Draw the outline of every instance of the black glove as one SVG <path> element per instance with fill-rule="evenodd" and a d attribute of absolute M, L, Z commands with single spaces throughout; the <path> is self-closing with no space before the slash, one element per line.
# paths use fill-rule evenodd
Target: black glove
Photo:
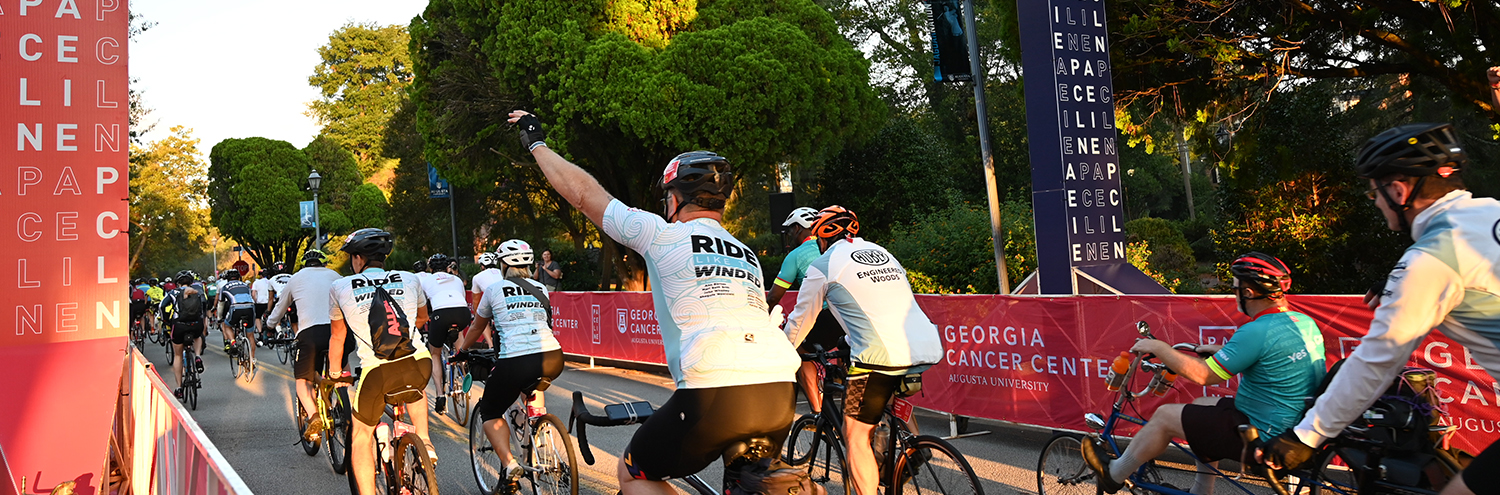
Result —
<path fill-rule="evenodd" d="M 471 357 L 470 351 L 464 350 L 456 353 L 448 359 L 449 361 L 455 363 L 468 361 Z"/>
<path fill-rule="evenodd" d="M 538 146 L 545 146 L 546 134 L 538 118 L 532 114 L 528 114 L 519 118 L 517 122 L 521 144 L 529 151 L 533 150 Z"/>
<path fill-rule="evenodd" d="M 1289 429 L 1280 435 L 1264 444 L 1261 448 L 1263 461 L 1269 464 L 1275 464 L 1282 470 L 1292 470 L 1301 468 L 1308 464 L 1316 453 L 1316 449 L 1303 443 L 1293 430 Z"/>

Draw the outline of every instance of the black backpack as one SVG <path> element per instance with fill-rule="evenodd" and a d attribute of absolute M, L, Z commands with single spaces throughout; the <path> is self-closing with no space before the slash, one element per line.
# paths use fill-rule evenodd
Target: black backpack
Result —
<path fill-rule="evenodd" d="M 368 319 L 368 324 L 370 331 L 369 342 L 377 358 L 388 361 L 400 359 L 411 355 L 417 351 L 411 339 L 410 326 L 401 306 L 382 285 L 371 282 L 374 287 Z"/>
<path fill-rule="evenodd" d="M 191 285 L 177 290 L 178 293 L 175 298 L 176 312 L 176 320 L 180 322 L 193 322 L 201 320 L 204 314 L 204 296 L 201 290 L 195 286 Z"/>

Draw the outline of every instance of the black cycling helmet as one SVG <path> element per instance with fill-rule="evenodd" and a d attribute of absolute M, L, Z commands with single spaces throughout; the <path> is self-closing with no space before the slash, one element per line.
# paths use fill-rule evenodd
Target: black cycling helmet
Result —
<path fill-rule="evenodd" d="M 286 264 L 282 261 L 276 261 L 271 264 L 270 269 L 273 275 L 281 273 L 287 273 L 287 268 Z"/>
<path fill-rule="evenodd" d="M 442 253 L 438 253 L 431 256 L 426 260 L 426 267 L 434 272 L 444 272 L 452 263 L 452 259 Z"/>
<path fill-rule="evenodd" d="M 196 275 L 190 270 L 180 270 L 175 276 L 174 281 L 180 285 L 186 285 L 190 284 L 196 280 Z"/>
<path fill-rule="evenodd" d="M 414 262 L 412 270 L 414 272 L 424 272 L 428 271 L 428 262 L 423 259 L 419 259 Z"/>
<path fill-rule="evenodd" d="M 689 203 L 713 210 L 722 210 L 733 188 L 735 176 L 729 163 L 724 157 L 709 151 L 693 151 L 680 154 L 672 159 L 665 168 L 660 182 L 663 190 L 670 194 L 672 190 L 678 193 L 680 201 L 676 211 L 666 212 L 669 219 Z"/>
<path fill-rule="evenodd" d="M 156 277 L 153 277 L 149 279 L 149 284 L 155 286 L 160 284 L 160 280 Z"/>
<path fill-rule="evenodd" d="M 1273 256 L 1257 252 L 1251 252 L 1236 259 L 1230 266 L 1230 272 L 1237 279 L 1267 296 L 1272 296 L 1285 293 L 1291 286 L 1290 270 L 1285 263 Z"/>
<path fill-rule="evenodd" d="M 377 228 L 364 228 L 355 231 L 346 238 L 341 250 L 350 254 L 363 256 L 376 255 L 387 255 L 392 251 L 394 243 L 392 234 Z"/>
<path fill-rule="evenodd" d="M 241 275 L 237 269 L 231 268 L 224 271 L 222 279 L 226 280 L 235 281 L 241 280 Z"/>
<path fill-rule="evenodd" d="M 318 249 L 309 249 L 303 254 L 302 259 L 304 266 L 321 267 L 325 266 L 328 260 L 327 254 Z"/>
<path fill-rule="evenodd" d="M 1355 161 L 1356 174 L 1363 178 L 1378 179 L 1397 174 L 1413 177 L 1423 177 L 1435 174 L 1446 177 L 1458 172 L 1467 164 L 1468 158 L 1452 125 L 1445 123 L 1414 123 L 1391 128 L 1368 140 L 1359 153 Z"/>

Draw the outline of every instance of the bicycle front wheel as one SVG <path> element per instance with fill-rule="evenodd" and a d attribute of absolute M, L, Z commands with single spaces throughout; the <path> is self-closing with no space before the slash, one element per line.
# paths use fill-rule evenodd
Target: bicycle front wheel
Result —
<path fill-rule="evenodd" d="M 534 432 L 529 465 L 536 470 L 529 473 L 535 495 L 578 495 L 577 453 L 564 425 L 559 418 L 550 413 L 534 419 Z"/>
<path fill-rule="evenodd" d="M 291 352 L 292 345 L 289 343 L 279 343 L 275 344 L 277 357 L 281 364 L 286 364 L 288 363 Z"/>
<path fill-rule="evenodd" d="M 1057 433 L 1047 443 L 1038 460 L 1037 472 L 1038 494 L 1043 495 L 1083 494 L 1093 495 L 1101 492 L 1095 481 L 1095 475 L 1082 458 L 1082 443 L 1078 436 L 1066 433 Z"/>
<path fill-rule="evenodd" d="M 309 412 L 302 407 L 301 401 L 293 396 L 296 431 L 302 449 L 307 456 L 315 456 L 318 452 L 320 446 L 320 442 L 314 441 L 309 441 L 305 438 L 304 434 L 309 424 Z"/>
<path fill-rule="evenodd" d="M 897 478 L 893 492 L 898 495 L 904 494 L 983 495 L 979 479 L 963 455 L 948 442 L 933 436 L 923 435 L 915 438 L 907 449 L 897 459 L 894 474 Z"/>
<path fill-rule="evenodd" d="M 820 485 L 831 495 L 847 495 L 853 492 L 849 484 L 847 459 L 840 438 L 828 431 L 818 429 L 817 416 L 809 414 L 801 417 L 794 423 L 786 445 L 786 452 L 783 460 L 795 466 L 807 469 L 812 481 Z"/>
<path fill-rule="evenodd" d="M 504 465 L 490 443 L 483 430 L 483 421 L 479 411 L 476 407 L 471 413 L 468 424 L 469 447 L 474 475 L 481 493 L 494 493 L 501 482 L 504 470 Z"/>
<path fill-rule="evenodd" d="M 425 444 L 417 434 L 409 433 L 400 437 L 395 459 L 397 491 L 404 494 L 423 495 L 438 495 L 438 484 L 434 464 L 427 451 Z"/>

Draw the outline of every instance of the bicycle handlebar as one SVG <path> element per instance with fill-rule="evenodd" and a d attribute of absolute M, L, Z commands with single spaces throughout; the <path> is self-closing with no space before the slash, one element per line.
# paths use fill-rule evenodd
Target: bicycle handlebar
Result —
<path fill-rule="evenodd" d="M 1239 433 L 1246 446 L 1249 451 L 1256 451 L 1265 443 L 1261 441 L 1258 429 L 1252 425 L 1247 424 L 1243 424 L 1238 427 Z M 1287 490 L 1279 480 L 1280 476 L 1276 470 L 1267 465 L 1260 464 L 1266 471 L 1265 475 L 1267 483 L 1278 495 L 1289 495 Z M 1252 459 L 1243 459 L 1249 463 Z"/>
<path fill-rule="evenodd" d="M 606 417 L 597 416 L 590 412 L 585 402 L 581 391 L 573 391 L 573 402 L 568 423 L 570 429 L 576 435 L 581 452 L 586 463 L 592 465 L 596 462 L 587 438 L 586 425 L 590 425 L 598 427 L 610 427 L 641 423 L 650 417 L 654 410 L 648 402 L 623 403 L 606 406 Z"/>

